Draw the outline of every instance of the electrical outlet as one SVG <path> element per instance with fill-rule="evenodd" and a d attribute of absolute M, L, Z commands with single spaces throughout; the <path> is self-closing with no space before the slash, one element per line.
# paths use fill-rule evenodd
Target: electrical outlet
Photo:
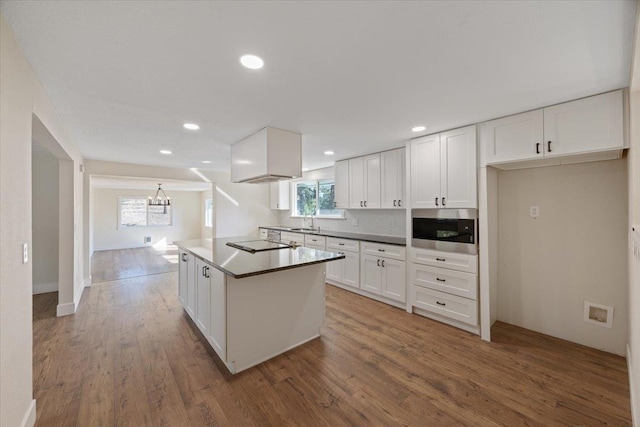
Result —
<path fill-rule="evenodd" d="M 23 257 L 23 264 L 25 264 L 27 263 L 29 259 L 28 252 L 28 245 L 27 243 L 23 243 L 22 247 Z"/>
<path fill-rule="evenodd" d="M 536 219 L 534 218 L 538 218 L 540 214 L 539 206 L 537 205 L 533 205 L 531 206 L 530 207 L 530 217 Z"/>
<path fill-rule="evenodd" d="M 358 220 L 354 218 L 353 220 L 352 218 L 352 224 L 353 226 L 357 226 L 359 225 L 359 221 Z"/>

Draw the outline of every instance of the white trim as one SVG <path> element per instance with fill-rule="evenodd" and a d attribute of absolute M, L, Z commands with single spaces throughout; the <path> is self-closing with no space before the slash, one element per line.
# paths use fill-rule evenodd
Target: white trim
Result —
<path fill-rule="evenodd" d="M 32 295 L 47 293 L 51 292 L 55 292 L 59 290 L 58 283 L 59 282 L 51 282 L 53 283 L 33 284 L 32 289 Z"/>
<path fill-rule="evenodd" d="M 68 315 L 75 314 L 76 308 L 76 304 L 74 303 L 68 303 L 64 304 L 58 304 L 57 309 L 57 317 L 60 317 Z"/>
<path fill-rule="evenodd" d="M 632 418 L 632 425 L 635 427 L 640 427 L 640 419 L 638 418 L 640 415 L 640 408 L 638 408 L 637 401 L 638 396 L 635 395 L 635 384 L 631 353 L 631 349 L 628 342 L 626 346 L 627 352 L 627 361 L 629 378 L 630 396 L 630 402 Z"/>
<path fill-rule="evenodd" d="M 36 419 L 36 400 L 34 399 L 33 398 L 24 416 L 21 424 L 19 425 L 22 427 L 32 427 L 35 425 Z"/>

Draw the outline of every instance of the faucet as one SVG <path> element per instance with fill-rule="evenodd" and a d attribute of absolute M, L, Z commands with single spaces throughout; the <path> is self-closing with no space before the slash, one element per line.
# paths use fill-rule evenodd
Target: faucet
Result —
<path fill-rule="evenodd" d="M 305 214 L 303 218 L 303 221 L 306 225 L 306 220 L 307 216 L 309 216 L 311 220 L 311 227 L 309 228 L 313 229 L 314 227 L 314 226 L 313 222 L 314 218 L 313 214 L 307 214 L 309 213 Z"/>

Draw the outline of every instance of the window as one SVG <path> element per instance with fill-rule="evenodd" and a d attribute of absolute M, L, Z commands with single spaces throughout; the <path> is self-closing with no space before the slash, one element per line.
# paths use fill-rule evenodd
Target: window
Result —
<path fill-rule="evenodd" d="M 328 217 L 343 218 L 343 209 L 335 209 L 335 185 L 333 180 L 325 180 L 321 181 L 308 181 L 295 183 L 295 197 L 294 210 L 291 216 L 300 216 L 311 215 L 319 217 Z"/>
<path fill-rule="evenodd" d="M 205 202 L 205 213 L 204 211 L 205 219 L 205 227 L 212 227 L 213 209 L 213 200 L 211 199 L 206 199 Z"/>
<path fill-rule="evenodd" d="M 118 227 L 136 227 L 159 226 L 172 226 L 172 216 L 173 206 L 166 206 L 166 213 L 164 206 L 148 206 L 148 198 L 140 196 L 118 196 L 119 210 Z"/>

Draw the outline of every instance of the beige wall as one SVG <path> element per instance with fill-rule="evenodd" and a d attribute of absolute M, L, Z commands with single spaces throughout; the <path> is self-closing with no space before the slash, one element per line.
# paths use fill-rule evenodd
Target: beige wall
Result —
<path fill-rule="evenodd" d="M 0 195 L 0 322 L 0 425 L 7 426 L 31 425 L 35 419 L 35 402 L 32 398 L 32 262 L 22 264 L 22 243 L 27 243 L 32 249 L 32 172 L 31 149 L 32 137 L 38 128 L 35 117 L 50 133 L 58 150 L 54 155 L 68 157 L 73 165 L 70 184 L 71 199 L 76 203 L 68 208 L 73 219 L 69 230 L 67 222 L 61 232 L 68 232 L 63 249 L 68 252 L 69 263 L 61 267 L 60 274 L 70 279 L 61 284 L 59 305 L 69 304 L 73 307 L 82 294 L 77 278 L 82 277 L 82 253 L 77 243 L 82 242 L 82 180 L 77 168 L 83 159 L 74 143 L 66 133 L 51 103 L 21 51 L 4 19 L 0 15 Z M 78 231 L 74 234 L 74 225 Z"/>
<path fill-rule="evenodd" d="M 32 205 L 33 209 L 32 222 L 33 249 L 32 254 L 33 293 L 53 292 L 58 290 L 58 257 L 59 231 L 58 174 L 58 159 L 47 151 L 35 151 L 32 157 Z"/>
<path fill-rule="evenodd" d="M 112 189 L 100 188 L 93 190 L 94 196 L 94 209 L 92 217 L 92 222 L 94 226 L 94 251 L 152 246 L 164 242 L 169 244 L 179 240 L 198 239 L 200 235 L 201 212 L 200 207 L 200 191 L 167 191 L 167 195 L 171 198 L 173 211 L 173 225 L 157 227 L 124 227 L 118 228 L 118 196 L 142 196 L 146 198 L 155 196 L 155 189 L 144 190 L 126 189 Z M 144 236 L 151 236 L 151 244 L 144 244 Z"/>
<path fill-rule="evenodd" d="M 502 321 L 614 353 L 624 355 L 628 331 L 626 234 L 627 214 L 627 174 L 626 159 L 499 172 L 498 183 L 499 194 L 498 213 L 500 228 L 498 240 L 499 277 L 498 282 L 498 319 Z M 596 303 L 614 307 L 614 321 L 611 329 L 583 322 L 583 301 Z M 539 205 L 540 217 L 536 219 L 529 218 L 529 205 Z"/>

